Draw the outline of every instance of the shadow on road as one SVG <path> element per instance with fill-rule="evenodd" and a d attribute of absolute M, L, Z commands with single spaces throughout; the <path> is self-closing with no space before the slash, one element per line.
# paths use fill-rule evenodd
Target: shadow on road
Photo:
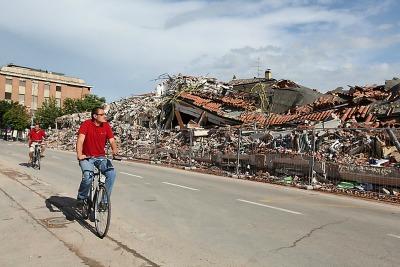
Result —
<path fill-rule="evenodd" d="M 25 167 L 29 167 L 27 168 L 31 167 L 30 163 L 23 162 L 25 163 L 19 163 L 19 165 Z"/>
<path fill-rule="evenodd" d="M 84 220 L 80 211 L 76 206 L 76 199 L 68 197 L 62 196 L 52 196 L 45 200 L 46 207 L 52 212 L 62 212 L 68 221 L 76 221 L 83 227 L 89 230 L 94 234 L 97 235 L 97 233 L 94 227 L 85 220 Z M 58 209 L 54 209 L 55 206 Z"/>

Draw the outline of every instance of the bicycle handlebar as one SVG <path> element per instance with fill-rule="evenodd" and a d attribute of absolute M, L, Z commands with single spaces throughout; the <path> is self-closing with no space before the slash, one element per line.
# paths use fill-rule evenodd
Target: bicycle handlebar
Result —
<path fill-rule="evenodd" d="M 118 161 L 122 161 L 122 158 L 118 156 L 114 156 L 113 155 L 112 160 Z"/>
<path fill-rule="evenodd" d="M 122 158 L 117 156 L 113 156 L 112 158 L 105 157 L 105 159 L 109 159 L 117 161 L 122 161 Z M 81 160 L 80 161 L 84 160 L 88 160 L 96 157 L 87 157 Z"/>

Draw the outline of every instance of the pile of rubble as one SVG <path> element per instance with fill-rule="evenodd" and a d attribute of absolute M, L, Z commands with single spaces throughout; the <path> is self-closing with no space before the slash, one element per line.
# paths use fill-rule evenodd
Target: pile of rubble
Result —
<path fill-rule="evenodd" d="M 164 81 L 158 85 L 156 91 L 158 96 L 176 96 L 180 93 L 184 92 L 191 93 L 198 93 L 216 95 L 223 95 L 232 90 L 232 86 L 226 83 L 219 81 L 215 78 L 206 77 L 200 76 L 199 77 L 193 76 L 187 76 L 180 74 L 174 76 L 170 76 Z"/>
<path fill-rule="evenodd" d="M 319 160 L 344 164 L 367 165 L 377 166 L 376 160 L 387 159 L 384 166 L 394 166 L 400 163 L 400 146 L 398 141 L 400 137 L 400 132 L 393 129 L 377 130 L 343 129 L 337 128 L 336 130 L 332 129 L 311 131 L 307 130 L 298 131 L 298 130 L 275 132 L 267 132 L 263 138 L 257 141 L 250 140 L 251 143 L 257 142 L 257 153 L 266 153 L 279 151 L 281 153 L 314 155 Z M 246 146 L 246 141 L 243 141 L 243 145 Z M 384 164 L 381 160 L 379 164 Z"/>
<path fill-rule="evenodd" d="M 90 118 L 90 112 L 86 112 L 82 113 L 77 113 L 69 115 L 65 115 L 60 117 L 56 119 L 56 129 L 49 130 L 46 145 L 51 148 L 55 148 L 63 150 L 71 151 L 75 150 L 75 146 L 77 138 L 77 132 L 81 123 L 86 120 Z"/>
<path fill-rule="evenodd" d="M 157 119 L 160 113 L 160 106 L 163 100 L 159 97 L 157 97 L 153 94 L 145 94 L 147 95 L 134 96 L 122 99 L 118 101 L 113 102 L 107 106 L 106 110 L 108 119 L 111 123 L 121 124 L 122 123 L 133 126 L 138 126 L 136 125 L 144 126 L 152 128 L 157 123 Z"/>
<path fill-rule="evenodd" d="M 400 95 L 399 91 L 400 85 L 400 81 L 397 77 L 391 80 L 387 80 L 385 85 L 373 86 L 355 86 L 346 91 L 341 88 L 331 91 L 322 96 L 312 103 L 289 110 L 285 115 L 277 115 L 281 120 L 270 121 L 269 125 L 290 124 L 298 124 L 302 121 L 306 120 L 316 123 L 326 120 L 334 116 L 341 119 L 341 127 L 363 128 L 396 127 L 400 126 Z"/>
<path fill-rule="evenodd" d="M 321 93 L 304 87 L 288 80 L 277 80 L 268 78 L 261 78 L 234 80 L 229 83 L 220 82 L 213 78 L 202 77 L 184 76 L 179 75 L 170 77 L 165 81 L 159 85 L 157 90 L 161 96 L 165 96 L 165 100 L 163 104 L 162 115 L 160 122 L 164 129 L 170 129 L 178 124 L 181 129 L 191 120 L 196 122 L 201 126 L 213 126 L 240 125 L 248 123 L 258 123 L 259 126 L 263 127 L 271 124 L 270 115 L 274 112 L 279 112 L 286 111 L 290 108 L 298 104 L 312 103 Z"/>
<path fill-rule="evenodd" d="M 268 87 L 252 88 L 236 90 L 234 86 L 243 86 L 243 81 L 234 83 L 222 83 L 213 78 L 177 75 L 168 78 L 157 86 L 157 93 L 125 98 L 114 102 L 106 107 L 107 116 L 113 129 L 119 145 L 121 155 L 129 159 L 138 159 L 178 166 L 195 167 L 202 171 L 227 175 L 231 175 L 238 170 L 249 179 L 253 179 L 302 187 L 309 185 L 309 178 L 313 178 L 314 189 L 339 193 L 349 193 L 374 198 L 382 189 L 363 185 L 378 184 L 386 185 L 390 193 L 385 195 L 393 197 L 399 185 L 393 179 L 400 175 L 400 132 L 395 129 L 377 129 L 376 127 L 398 126 L 400 122 L 400 99 L 397 80 L 391 80 L 384 86 L 351 87 L 348 91 L 337 89 L 322 96 L 315 94 L 306 100 L 308 104 L 291 108 L 280 114 L 264 111 L 273 109 L 273 97 L 268 94 L 268 90 L 295 90 L 301 87 L 291 81 L 264 79 Z M 81 122 L 90 117 L 89 113 L 64 116 L 57 119 L 57 130 L 53 130 L 49 138 L 49 146 L 65 150 L 75 150 L 76 133 Z M 360 181 L 351 188 L 341 188 L 340 183 L 344 181 Z M 380 180 L 367 172 L 372 171 L 386 176 Z M 365 176 L 370 180 L 363 182 L 361 175 Z M 366 174 L 360 172 L 360 167 Z"/>

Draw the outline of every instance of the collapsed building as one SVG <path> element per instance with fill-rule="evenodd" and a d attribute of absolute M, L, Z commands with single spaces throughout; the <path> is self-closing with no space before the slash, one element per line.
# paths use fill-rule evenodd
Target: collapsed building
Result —
<path fill-rule="evenodd" d="M 226 84 L 214 78 L 177 75 L 167 78 L 157 86 L 156 93 L 126 98 L 114 102 L 106 107 L 108 117 L 116 135 L 122 155 L 129 159 L 138 159 L 167 164 L 194 167 L 203 171 L 227 175 L 244 175 L 250 179 L 303 186 L 310 185 L 324 191 L 343 192 L 374 197 L 383 193 L 390 200 L 399 202 L 400 174 L 400 133 L 397 129 L 400 122 L 400 80 L 396 78 L 386 81 L 385 85 L 371 86 L 354 86 L 346 90 L 339 88 L 323 94 L 288 80 L 276 80 L 267 75 L 263 78 L 235 79 Z M 56 147 L 73 150 L 77 127 L 83 119 L 88 118 L 88 114 L 75 114 L 59 118 L 57 122 L 59 130 L 55 131 L 50 139 L 57 142 Z"/>
<path fill-rule="evenodd" d="M 223 83 L 211 78 L 184 76 L 180 75 L 170 78 L 162 84 L 162 96 L 166 98 L 163 105 L 160 120 L 164 129 L 170 129 L 177 125 L 181 128 L 190 121 L 195 122 L 200 126 L 207 126 L 207 123 L 218 126 L 252 124 L 256 124 L 260 127 L 295 127 L 303 123 L 311 125 L 332 120 L 339 119 L 341 124 L 353 127 L 394 127 L 399 126 L 400 104 L 400 79 L 387 80 L 385 85 L 375 86 L 355 86 L 346 91 L 341 88 L 322 94 L 316 91 L 302 86 L 288 80 L 277 80 L 269 78 L 261 78 L 234 80 L 228 83 Z"/>
<path fill-rule="evenodd" d="M 180 128 L 184 128 L 184 124 L 196 121 L 199 126 L 205 126 L 209 124 L 220 126 L 233 125 L 239 125 L 256 122 L 263 127 L 267 125 L 269 120 L 269 114 L 283 113 L 297 106 L 312 103 L 323 94 L 316 91 L 297 84 L 288 80 L 275 80 L 270 77 L 260 78 L 233 80 L 228 83 L 220 82 L 213 78 L 188 76 L 178 75 L 179 76 L 170 77 L 159 86 L 159 92 L 166 100 L 163 106 L 160 121 L 165 129 L 173 128 L 173 126 L 178 124 Z"/>

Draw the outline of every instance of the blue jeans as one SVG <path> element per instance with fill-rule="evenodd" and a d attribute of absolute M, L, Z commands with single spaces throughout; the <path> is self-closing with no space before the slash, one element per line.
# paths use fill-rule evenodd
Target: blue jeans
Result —
<path fill-rule="evenodd" d="M 85 160 L 78 161 L 82 171 L 82 180 L 79 187 L 77 199 L 84 199 L 88 198 L 90 189 L 91 182 L 93 178 L 94 165 L 98 169 L 99 169 L 101 173 L 105 175 L 106 178 L 105 185 L 108 192 L 109 196 L 111 196 L 111 194 L 116 175 L 115 170 L 110 160 L 104 157 L 98 157 L 94 158 L 90 158 Z"/>

